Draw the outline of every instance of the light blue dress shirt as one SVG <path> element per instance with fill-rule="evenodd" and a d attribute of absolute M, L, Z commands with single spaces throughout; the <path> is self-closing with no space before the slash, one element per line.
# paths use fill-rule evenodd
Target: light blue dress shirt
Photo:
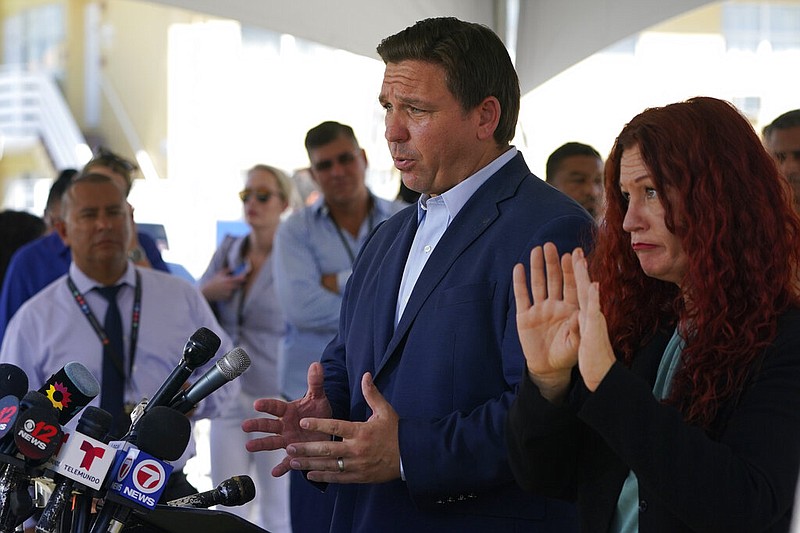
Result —
<path fill-rule="evenodd" d="M 273 252 L 274 262 L 275 286 L 280 304 L 287 322 L 287 331 L 280 344 L 278 365 L 281 393 L 290 400 L 301 397 L 307 392 L 307 370 L 312 362 L 319 361 L 324 349 L 337 333 L 343 289 L 352 271 L 351 253 L 355 257 L 371 232 L 379 223 L 408 205 L 401 202 L 386 200 L 372 196 L 373 210 L 361 226 L 357 238 L 346 231 L 339 231 L 331 218 L 323 199 L 293 214 L 279 226 L 275 239 Z M 322 274 L 336 273 L 340 291 L 337 295 L 321 286 Z"/>
<path fill-rule="evenodd" d="M 440 195 L 433 197 L 423 193 L 418 202 L 418 228 L 407 259 L 399 291 L 395 319 L 395 328 L 399 322 L 418 278 L 430 256 L 449 225 L 473 194 L 493 175 L 517 154 L 517 149 L 513 147 L 474 174 Z"/>

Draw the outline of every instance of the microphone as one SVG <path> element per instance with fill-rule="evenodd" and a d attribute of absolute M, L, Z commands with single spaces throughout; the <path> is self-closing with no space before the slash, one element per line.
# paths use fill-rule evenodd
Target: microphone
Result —
<path fill-rule="evenodd" d="M 180 389 L 194 370 L 207 363 L 220 347 L 221 342 L 219 337 L 209 329 L 201 327 L 191 336 L 184 347 L 182 359 L 147 404 L 145 411 L 160 405 L 167 405 L 169 401 Z"/>
<path fill-rule="evenodd" d="M 56 529 L 58 520 L 66 503 L 70 500 L 72 490 L 76 483 L 83 487 L 96 490 L 100 488 L 115 458 L 115 451 L 107 445 L 107 437 L 113 421 L 112 415 L 105 410 L 92 406 L 87 406 L 78 422 L 76 431 L 66 436 L 66 441 L 62 446 L 53 462 L 54 479 L 56 485 L 36 525 L 36 533 L 53 533 Z"/>
<path fill-rule="evenodd" d="M 11 432 L 20 409 L 20 401 L 26 393 L 28 386 L 28 378 L 24 371 L 15 365 L 6 363 L 0 364 L 0 443 L 4 442 L 4 437 Z"/>
<path fill-rule="evenodd" d="M 52 404 L 59 411 L 59 423 L 65 425 L 84 407 L 100 393 L 100 386 L 97 380 L 83 364 L 74 361 L 68 363 L 46 381 L 39 390 L 40 393 L 45 394 Z"/>
<path fill-rule="evenodd" d="M 9 456 L 2 459 L 5 463 L 0 480 L 0 531 L 11 531 L 33 513 L 33 505 L 26 483 L 22 483 L 27 467 L 40 465 L 52 456 L 61 443 L 63 433 L 58 422 L 58 415 L 48 400 L 39 393 L 32 391 L 27 394 L 20 403 L 21 409 L 13 428 L 13 439 L 9 440 L 3 450 Z M 18 452 L 24 456 L 22 460 L 15 457 Z"/>
<path fill-rule="evenodd" d="M 24 371 L 15 365 L 8 363 L 0 363 L 0 398 L 9 395 L 15 396 L 18 400 L 22 398 L 28 390 L 28 378 Z"/>
<path fill-rule="evenodd" d="M 19 452 L 33 464 L 41 464 L 52 456 L 60 445 L 63 437 L 63 432 L 58 421 L 58 415 L 50 405 L 46 407 L 35 406 L 27 409 L 19 417 L 15 424 L 14 431 L 14 442 Z"/>
<path fill-rule="evenodd" d="M 214 489 L 204 492 L 169 501 L 166 505 L 173 506 L 185 506 L 197 508 L 207 508 L 218 504 L 226 506 L 238 506 L 249 502 L 254 499 L 256 493 L 254 484 L 251 478 L 245 474 L 241 476 L 234 476 L 222 482 Z"/>
<path fill-rule="evenodd" d="M 156 406 L 141 418 L 138 429 L 138 448 L 122 440 L 124 447 L 117 451 L 115 462 L 110 471 L 108 487 L 103 507 L 91 528 L 91 533 L 115 532 L 122 529 L 132 509 L 154 509 L 166 486 L 167 480 L 172 471 L 172 466 L 165 462 L 177 460 L 183 453 L 191 436 L 191 426 L 189 420 L 182 414 L 166 406 Z"/>
<path fill-rule="evenodd" d="M 9 416 L 8 429 L 10 429 L 0 445 L 0 460 L 7 463 L 12 462 L 20 462 L 14 457 L 19 451 L 15 442 L 14 436 L 16 423 L 22 414 L 30 408 L 37 407 L 45 409 L 52 408 L 51 402 L 42 394 L 36 391 L 28 391 L 18 403 L 18 408 L 12 416 Z"/>
<path fill-rule="evenodd" d="M 218 360 L 214 366 L 210 369 L 189 388 L 177 394 L 168 405 L 184 414 L 190 411 L 202 400 L 221 387 L 239 376 L 250 367 L 251 360 L 243 348 L 237 347 Z"/>

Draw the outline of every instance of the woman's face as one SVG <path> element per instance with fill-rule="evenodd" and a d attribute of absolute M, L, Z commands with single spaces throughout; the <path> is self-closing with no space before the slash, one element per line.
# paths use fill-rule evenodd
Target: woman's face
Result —
<path fill-rule="evenodd" d="M 620 186 L 623 196 L 627 198 L 627 208 L 623 222 L 623 229 L 631 236 L 631 245 L 639 260 L 641 266 L 646 275 L 660 280 L 674 283 L 680 286 L 688 268 L 688 260 L 678 237 L 668 229 L 665 223 L 665 210 L 655 186 L 651 173 L 644 163 L 637 145 L 623 151 L 620 166 Z"/>
<path fill-rule="evenodd" d="M 276 227 L 280 220 L 280 216 L 287 206 L 287 201 L 282 197 L 277 179 L 271 172 L 256 168 L 248 173 L 244 193 L 243 205 L 246 222 L 253 228 L 268 226 Z"/>

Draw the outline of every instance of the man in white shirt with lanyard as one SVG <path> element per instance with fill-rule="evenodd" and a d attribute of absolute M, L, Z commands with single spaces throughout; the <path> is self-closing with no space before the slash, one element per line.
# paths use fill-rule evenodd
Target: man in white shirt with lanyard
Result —
<path fill-rule="evenodd" d="M 72 261 L 68 274 L 62 276 L 25 303 L 11 320 L 0 351 L 0 361 L 14 364 L 25 371 L 34 390 L 68 362 L 79 361 L 101 382 L 101 394 L 90 403 L 111 411 L 115 419 L 115 431 L 118 437 L 125 432 L 129 410 L 144 397 L 152 396 L 179 362 L 186 341 L 199 327 L 206 327 L 219 335 L 222 342 L 219 352 L 202 368 L 195 370 L 195 376 L 200 376 L 223 354 L 233 347 L 199 291 L 186 281 L 162 272 L 137 268 L 128 258 L 127 247 L 132 229 L 130 213 L 124 193 L 110 176 L 90 172 L 74 179 L 63 196 L 63 217 L 56 228 L 71 249 Z M 118 387 L 108 388 L 110 365 L 103 368 L 111 350 L 104 347 L 104 340 L 114 336 L 106 322 L 110 299 L 101 294 L 113 287 L 119 312 L 117 322 L 122 334 L 117 343 L 121 352 L 114 365 Z M 193 417 L 219 416 L 227 400 L 237 393 L 238 385 L 233 380 L 199 403 Z M 184 455 L 177 461 L 165 494 L 166 499 L 194 493 L 181 471 L 187 459 L 194 454 L 194 445 L 191 441 Z M 123 395 L 113 394 L 122 389 Z M 69 425 L 76 424 L 77 416 Z"/>
<path fill-rule="evenodd" d="M 324 349 L 336 333 L 344 287 L 352 271 L 352 265 L 362 245 L 375 227 L 407 205 L 376 197 L 365 185 L 367 165 L 366 151 L 360 146 L 351 127 L 334 121 L 326 121 L 308 130 L 305 140 L 312 176 L 323 195 L 314 204 L 296 212 L 280 225 L 275 238 L 274 251 L 275 284 L 280 304 L 287 321 L 287 332 L 281 342 L 278 366 L 281 392 L 285 398 L 292 400 L 304 396 L 307 386 L 306 377 L 309 364 L 319 360 Z M 290 500 L 293 528 L 297 531 L 309 532 L 322 531 L 327 532 L 335 495 L 333 489 L 324 494 L 309 485 L 297 474 L 292 475 Z"/>

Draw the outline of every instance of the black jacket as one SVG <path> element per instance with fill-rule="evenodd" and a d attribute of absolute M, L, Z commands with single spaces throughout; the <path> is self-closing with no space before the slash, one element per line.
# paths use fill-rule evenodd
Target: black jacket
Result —
<path fill-rule="evenodd" d="M 777 338 L 754 367 L 741 395 L 724 403 L 709 431 L 685 424 L 679 411 L 655 399 L 651 390 L 669 334 L 659 335 L 637 353 L 631 370 L 616 362 L 594 394 L 586 389 L 578 376 L 563 405 L 556 407 L 541 397 L 535 385 L 525 376 L 509 415 L 507 434 L 511 466 L 518 483 L 525 489 L 544 495 L 578 501 L 583 532 L 608 532 L 621 487 L 631 468 L 639 481 L 639 527 L 641 532 L 784 532 L 789 530 L 800 458 L 800 310 L 792 309 L 779 318 Z"/>

